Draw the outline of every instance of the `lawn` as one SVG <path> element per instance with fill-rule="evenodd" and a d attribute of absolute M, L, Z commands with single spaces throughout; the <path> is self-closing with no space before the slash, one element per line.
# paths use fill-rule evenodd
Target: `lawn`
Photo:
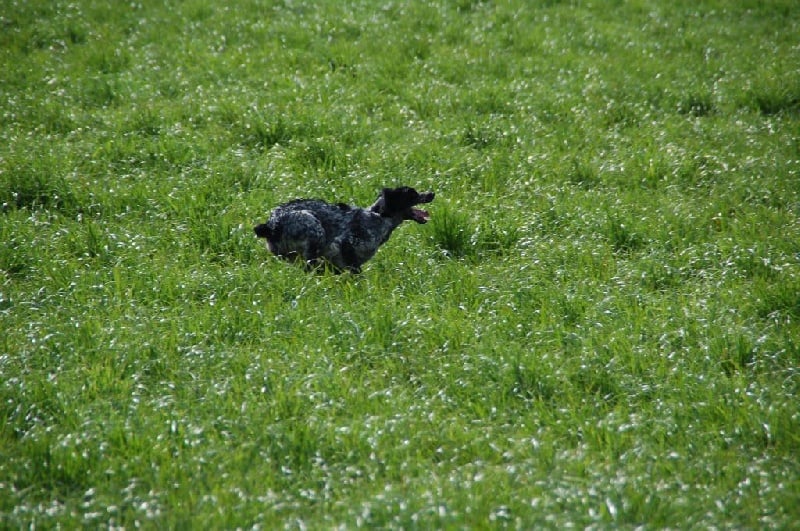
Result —
<path fill-rule="evenodd" d="M 407 1 L 396 2 L 275 0 L 130 2 L 1 0 L 0 19 L 0 527 L 9 528 L 620 528 L 794 528 L 800 520 L 800 22 L 794 1 Z M 301 196 L 368 205 L 384 185 L 436 191 L 429 225 L 402 225 L 359 275 L 312 274 L 272 257 L 251 230 L 280 202 Z"/>

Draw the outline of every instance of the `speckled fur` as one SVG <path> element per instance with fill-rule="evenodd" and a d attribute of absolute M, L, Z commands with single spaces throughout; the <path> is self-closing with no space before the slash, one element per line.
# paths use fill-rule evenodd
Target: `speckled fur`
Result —
<path fill-rule="evenodd" d="M 413 220 L 419 223 L 427 223 L 428 213 L 414 207 L 419 204 L 432 202 L 434 192 L 420 193 L 410 187 L 384 188 L 375 203 L 367 209 L 339 203 L 333 204 L 314 199 L 299 199 L 285 203 L 275 208 L 267 222 L 255 227 L 256 236 L 266 238 L 269 250 L 280 258 L 291 261 L 303 260 L 309 268 L 315 268 L 325 263 L 330 264 L 335 272 L 348 271 L 358 273 L 364 263 L 374 256 L 379 247 L 386 242 L 394 230 L 405 220 Z"/>

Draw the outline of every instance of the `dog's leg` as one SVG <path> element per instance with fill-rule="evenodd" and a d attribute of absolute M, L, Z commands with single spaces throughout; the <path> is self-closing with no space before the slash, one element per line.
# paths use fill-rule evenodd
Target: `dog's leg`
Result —
<path fill-rule="evenodd" d="M 345 241 L 340 244 L 341 267 L 356 274 L 361 272 L 358 256 L 354 247 L 349 241 Z"/>

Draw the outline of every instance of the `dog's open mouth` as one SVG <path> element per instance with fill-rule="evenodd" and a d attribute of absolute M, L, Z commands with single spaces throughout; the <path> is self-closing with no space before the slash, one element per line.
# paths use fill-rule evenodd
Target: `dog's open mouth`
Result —
<path fill-rule="evenodd" d="M 413 220 L 418 223 L 423 224 L 428 222 L 430 218 L 430 214 L 425 210 L 411 207 L 411 211 Z M 434 192 L 426 192 L 418 195 L 417 204 L 428 203 L 432 202 L 435 196 Z"/>
<path fill-rule="evenodd" d="M 413 217 L 413 220 L 419 223 L 423 224 L 428 222 L 430 218 L 430 214 L 426 211 L 421 209 L 413 208 L 411 209 Z"/>

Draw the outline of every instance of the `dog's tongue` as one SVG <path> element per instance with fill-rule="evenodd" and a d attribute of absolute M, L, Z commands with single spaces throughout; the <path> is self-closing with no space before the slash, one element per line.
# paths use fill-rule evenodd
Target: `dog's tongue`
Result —
<path fill-rule="evenodd" d="M 423 223 L 427 222 L 431 218 L 428 212 L 424 210 L 420 209 L 413 208 L 412 211 L 414 215 L 415 221 Z"/>

